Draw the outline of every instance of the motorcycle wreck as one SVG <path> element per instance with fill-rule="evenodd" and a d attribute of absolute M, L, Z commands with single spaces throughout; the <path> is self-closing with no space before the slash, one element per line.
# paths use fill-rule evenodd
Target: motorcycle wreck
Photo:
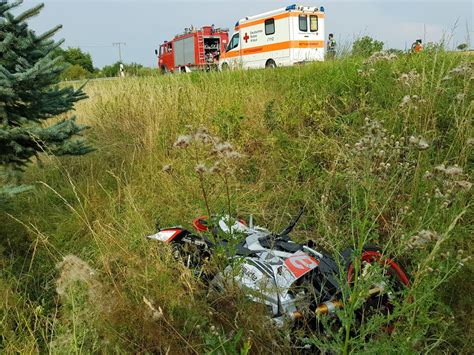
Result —
<path fill-rule="evenodd" d="M 264 305 L 268 311 L 268 315 L 277 326 L 288 324 L 295 327 L 302 325 L 321 328 L 323 324 L 319 320 L 323 317 L 332 317 L 337 320 L 337 312 L 350 304 L 359 323 L 375 314 L 387 316 L 392 313 L 395 299 L 404 293 L 410 286 L 410 281 L 405 271 L 395 261 L 384 255 L 381 249 L 375 246 L 364 246 L 362 250 L 346 249 L 335 257 L 311 243 L 300 244 L 293 241 L 290 235 L 303 213 L 303 209 L 283 231 L 277 234 L 258 226 L 254 226 L 252 216 L 248 222 L 226 216 L 212 221 L 206 217 L 197 218 L 193 221 L 194 233 L 182 227 L 172 227 L 159 229 L 157 233 L 146 237 L 151 240 L 169 244 L 172 248 L 174 256 L 195 272 L 198 277 L 204 277 L 208 286 L 222 290 L 228 282 L 233 282 L 253 301 Z M 226 257 L 226 265 L 218 272 L 204 275 L 199 271 L 207 260 L 211 259 L 217 250 L 224 250 Z M 391 322 L 384 322 L 383 330 L 390 333 L 393 329 Z M 357 300 L 354 294 L 357 287 Z"/>

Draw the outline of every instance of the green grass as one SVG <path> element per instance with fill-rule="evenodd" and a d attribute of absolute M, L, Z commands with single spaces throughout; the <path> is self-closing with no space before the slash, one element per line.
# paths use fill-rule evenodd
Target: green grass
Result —
<path fill-rule="evenodd" d="M 2 294 L 0 348 L 4 353 L 53 352 L 57 353 L 122 352 L 197 352 L 240 353 L 240 348 L 255 353 L 288 353 L 290 345 L 283 332 L 266 324 L 264 312 L 236 291 L 212 296 L 184 269 L 174 263 L 168 252 L 148 243 L 142 236 L 153 232 L 156 219 L 162 226 L 183 224 L 189 227 L 193 217 L 207 213 L 193 159 L 172 146 L 178 136 L 190 131 L 186 126 L 206 127 L 215 135 L 231 142 L 245 157 L 239 160 L 229 182 L 232 212 L 244 218 L 253 213 L 257 223 L 279 231 L 303 204 L 307 210 L 295 234 L 302 241 L 311 239 L 331 252 L 368 243 L 381 244 L 387 254 L 404 262 L 414 284 L 405 302 L 398 307 L 397 330 L 392 336 L 379 335 L 376 321 L 367 323 L 356 335 L 352 331 L 350 306 L 339 314 L 345 327 L 328 336 L 311 333 L 308 340 L 324 350 L 339 352 L 472 352 L 472 263 L 465 259 L 472 254 L 473 217 L 472 190 L 465 187 L 473 180 L 473 70 L 468 57 L 436 51 L 368 64 L 356 57 L 292 68 L 138 78 L 88 83 L 86 90 L 90 98 L 76 106 L 79 119 L 92 127 L 88 134 L 98 151 L 80 158 L 41 158 L 41 166 L 33 163 L 24 176 L 25 182 L 37 185 L 34 191 L 23 194 L 0 212 L 1 290 Z M 226 185 L 214 175 L 204 175 L 211 213 L 227 213 Z M 81 258 L 86 264 L 72 265 L 69 273 L 55 266 L 71 253 Z M 434 169 L 441 164 L 463 168 L 462 173 L 453 175 Z M 397 79 L 415 69 L 418 75 L 408 86 Z M 433 233 L 424 245 L 412 238 L 424 230 Z M 448 73 L 463 64 L 471 67 L 458 75 Z M 55 288 L 66 283 L 68 291 L 58 296 Z M 95 275 L 79 273 L 91 267 Z M 411 102 L 400 106 L 407 94 Z M 161 169 L 170 163 L 171 173 Z M 419 136 L 429 144 L 425 150 Z"/>

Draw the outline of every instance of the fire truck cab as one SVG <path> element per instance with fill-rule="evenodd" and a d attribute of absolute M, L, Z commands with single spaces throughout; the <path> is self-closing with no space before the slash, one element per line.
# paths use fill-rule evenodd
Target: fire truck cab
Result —
<path fill-rule="evenodd" d="M 164 42 L 155 53 L 158 55 L 158 66 L 163 73 L 173 72 L 177 71 L 182 72 L 188 72 L 197 69 L 206 69 L 217 68 L 219 59 L 222 52 L 224 52 L 228 42 L 228 29 L 215 29 L 214 26 L 205 26 L 200 29 L 188 28 L 181 34 L 176 36 L 173 40 Z"/>
<path fill-rule="evenodd" d="M 260 68 L 292 65 L 312 61 L 323 61 L 325 48 L 324 41 L 324 21 L 325 15 L 323 7 L 315 7 L 303 6 L 295 4 L 272 11 L 257 15 L 243 18 L 236 23 L 235 30 L 225 51 L 221 54 L 219 66 L 221 70 L 232 68 Z"/>

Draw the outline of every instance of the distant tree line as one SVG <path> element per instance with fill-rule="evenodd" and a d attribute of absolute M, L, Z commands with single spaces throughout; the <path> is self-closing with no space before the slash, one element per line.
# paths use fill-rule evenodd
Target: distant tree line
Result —
<path fill-rule="evenodd" d="M 54 53 L 54 57 L 60 57 L 67 67 L 61 75 L 61 79 L 64 81 L 88 79 L 106 77 L 116 77 L 120 75 L 120 62 L 105 66 L 101 69 L 94 67 L 91 55 L 79 48 L 68 47 L 67 49 L 57 48 Z M 140 64 L 136 63 L 132 63 L 130 64 L 124 64 L 124 69 L 127 76 L 146 76 L 156 74 L 157 70 L 153 68 L 147 68 Z"/>

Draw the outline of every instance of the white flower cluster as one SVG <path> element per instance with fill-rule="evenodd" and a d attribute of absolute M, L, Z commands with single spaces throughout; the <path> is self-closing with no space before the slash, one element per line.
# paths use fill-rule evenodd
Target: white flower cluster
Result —
<path fill-rule="evenodd" d="M 441 238 L 439 234 L 433 231 L 427 230 L 422 230 L 415 235 L 409 238 L 408 242 L 408 246 L 411 248 L 424 248 L 432 243 L 437 241 Z"/>
<path fill-rule="evenodd" d="M 448 208 L 457 194 L 470 191 L 472 187 L 472 183 L 468 181 L 468 176 L 464 172 L 462 168 L 457 165 L 446 166 L 444 163 L 435 167 L 432 172 L 426 171 L 423 178 L 432 180 L 436 182 L 436 186 L 434 193 L 435 198 L 443 201 L 443 206 Z"/>
<path fill-rule="evenodd" d="M 179 136 L 173 146 L 179 149 L 185 149 L 194 143 L 209 147 L 209 155 L 218 158 L 210 168 L 205 163 L 201 162 L 197 163 L 194 168 L 195 172 L 199 174 L 203 174 L 207 173 L 216 174 L 223 172 L 229 173 L 229 161 L 243 158 L 243 155 L 235 150 L 231 143 L 223 141 L 218 137 L 211 135 L 206 127 L 201 127 L 191 134 Z M 165 165 L 162 169 L 163 172 L 169 173 L 173 170 L 171 165 Z"/>
<path fill-rule="evenodd" d="M 448 73 L 442 80 L 447 81 L 452 79 L 455 77 L 459 77 L 464 76 L 470 74 L 472 74 L 473 70 L 472 67 L 474 63 L 474 62 L 469 64 L 467 63 L 463 63 L 456 67 L 450 70 Z M 471 81 L 473 78 L 473 76 L 471 76 Z"/>
<path fill-rule="evenodd" d="M 407 95 L 403 97 L 399 107 L 403 109 L 410 108 L 417 110 L 418 108 L 418 104 L 421 104 L 426 102 L 426 100 L 422 99 L 417 95 Z"/>
<path fill-rule="evenodd" d="M 364 64 L 368 65 L 372 65 L 380 61 L 391 61 L 397 58 L 397 55 L 393 53 L 389 53 L 382 51 L 378 52 L 376 52 L 372 54 L 369 58 L 364 61 Z"/>
<path fill-rule="evenodd" d="M 429 145 L 427 141 L 421 136 L 416 137 L 414 136 L 410 136 L 409 139 L 409 144 L 415 147 L 420 150 L 425 150 L 429 148 Z"/>
<path fill-rule="evenodd" d="M 400 77 L 396 80 L 401 84 L 410 87 L 419 82 L 420 76 L 415 69 L 414 69 L 407 73 L 402 73 Z"/>
<path fill-rule="evenodd" d="M 375 73 L 375 69 L 373 68 L 367 68 L 365 69 L 357 69 L 357 73 L 361 76 L 364 77 L 368 77 Z"/>
<path fill-rule="evenodd" d="M 411 161 L 408 152 L 414 149 L 419 150 L 425 150 L 429 148 L 429 144 L 426 139 L 421 136 L 416 137 L 412 135 L 410 138 L 400 137 L 396 138 L 393 134 L 389 136 L 387 131 L 383 126 L 383 121 L 371 120 L 367 117 L 363 129 L 365 133 L 363 137 L 354 144 L 352 152 L 356 155 L 365 157 L 368 161 L 372 162 L 371 172 L 380 173 L 380 177 L 387 177 L 389 172 L 396 167 L 406 171 L 415 167 L 415 161 Z"/>

